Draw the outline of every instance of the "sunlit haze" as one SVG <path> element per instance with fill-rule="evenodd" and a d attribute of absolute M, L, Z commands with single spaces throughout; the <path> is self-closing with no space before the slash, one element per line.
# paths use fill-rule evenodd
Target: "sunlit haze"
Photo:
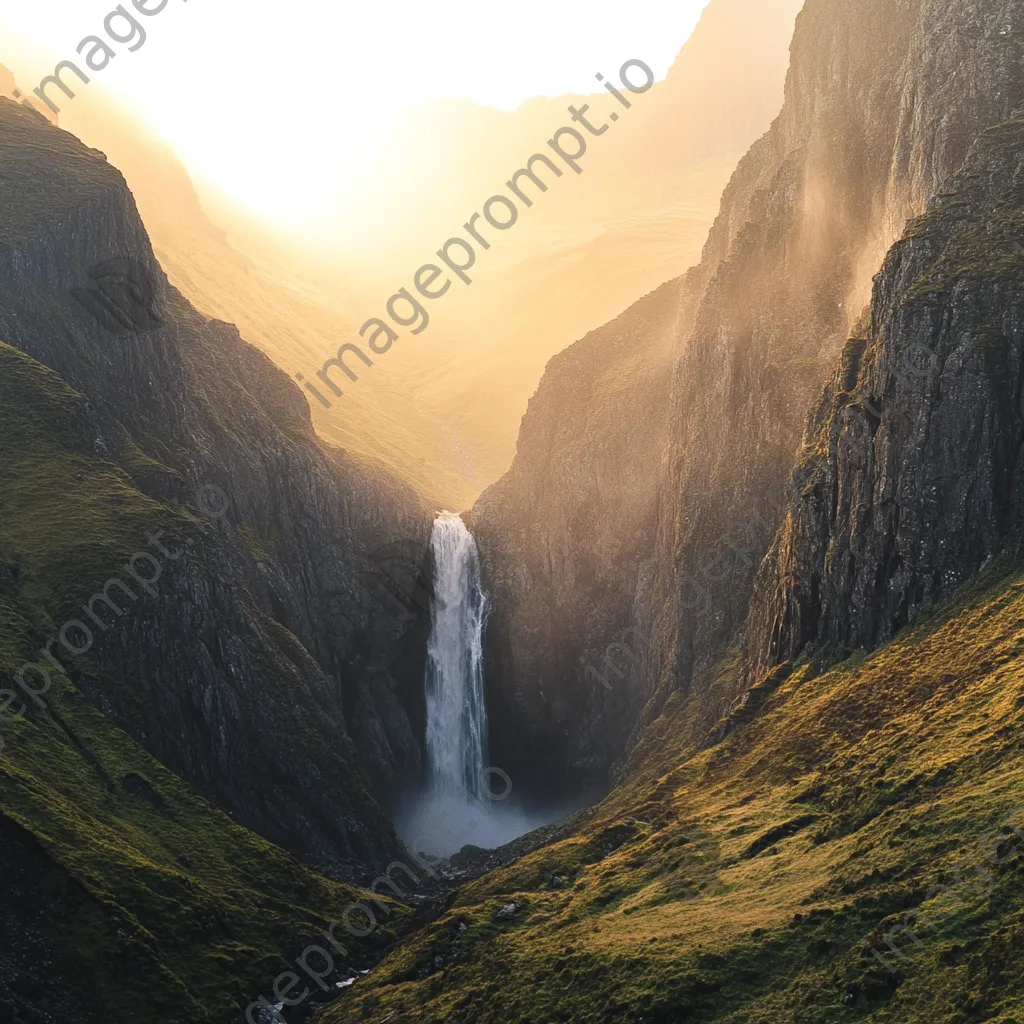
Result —
<path fill-rule="evenodd" d="M 278 225 L 298 229 L 313 221 L 326 196 L 358 187 L 360 162 L 387 138 L 393 115 L 439 99 L 460 98 L 511 110 L 531 96 L 596 91 L 595 72 L 615 73 L 624 60 L 638 56 L 662 77 L 692 30 L 707 0 L 639 0 L 627 6 L 602 0 L 589 5 L 522 0 L 511 7 L 457 0 L 439 6 L 401 0 L 388 4 L 269 3 L 262 0 L 172 0 L 158 17 L 142 18 L 148 39 L 135 53 L 115 43 L 116 58 L 102 71 L 93 73 L 90 89 L 108 89 L 176 150 L 195 178 Z M 75 49 L 87 35 L 102 34 L 104 18 L 116 6 L 107 0 L 59 0 L 15 5 L 6 0 L 0 12 L 0 39 L 8 40 L 0 57 L 30 89 L 61 60 L 82 61 Z M 411 188 L 415 186 L 416 168 L 406 169 Z"/>

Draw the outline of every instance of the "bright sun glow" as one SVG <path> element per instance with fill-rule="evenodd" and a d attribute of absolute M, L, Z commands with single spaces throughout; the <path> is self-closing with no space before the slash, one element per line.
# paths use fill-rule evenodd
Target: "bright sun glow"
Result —
<path fill-rule="evenodd" d="M 636 0 L 627 6 L 602 0 L 585 6 L 563 0 L 521 0 L 511 5 L 452 0 L 440 6 L 404 0 L 363 5 L 315 0 L 271 3 L 257 0 L 171 0 L 159 15 L 142 19 L 148 39 L 135 53 L 115 43 L 116 58 L 93 76 L 172 145 L 194 176 L 263 217 L 295 229 L 311 222 L 327 197 L 355 188 L 364 156 L 387 139 L 394 115 L 439 99 L 456 97 L 511 110 L 530 96 L 596 91 L 595 72 L 615 73 L 623 61 L 637 56 L 662 77 L 692 30 L 707 0 Z M 108 0 L 37 0 L 0 9 L 0 58 L 30 90 L 63 59 L 81 61 L 75 49 L 86 36 L 103 33 L 104 19 L 117 5 Z M 145 0 L 151 10 L 160 0 Z"/>

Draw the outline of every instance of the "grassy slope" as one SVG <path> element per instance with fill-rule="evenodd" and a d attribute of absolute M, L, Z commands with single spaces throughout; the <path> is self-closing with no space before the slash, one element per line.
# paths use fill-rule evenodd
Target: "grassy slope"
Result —
<path fill-rule="evenodd" d="M 1016 967 L 1024 950 L 1024 842 L 1001 830 L 1021 851 L 1012 858 L 1008 843 L 980 846 L 1008 863 L 991 869 L 991 888 L 974 869 L 953 870 L 1024 798 L 1024 577 L 988 574 L 957 601 L 870 656 L 858 655 L 822 674 L 800 665 L 768 699 L 760 715 L 708 749 L 685 748 L 691 723 L 686 702 L 678 694 L 637 751 L 629 779 L 598 808 L 577 835 L 465 887 L 446 917 L 409 939 L 327 1014 L 329 1024 L 361 1020 L 435 1022 L 572 1022 L 708 1020 L 742 1022 L 881 1020 L 947 1022 L 1024 1020 L 1024 981 Z M 893 938 L 904 960 L 885 947 L 884 936 L 908 912 L 921 908 L 933 884 L 952 887 L 923 908 L 933 924 Z M 521 907 L 510 920 L 495 920 L 495 912 L 510 901 Z M 896 976 L 871 954 L 872 945 L 887 955 Z M 1024 840 L 1024 806 L 1014 819 Z M 568 879 L 563 888 L 551 886 L 554 873 Z"/>
<path fill-rule="evenodd" d="M 353 890 L 309 872 L 286 854 L 233 823 L 111 725 L 57 674 L 45 710 L 33 709 L 19 721 L 0 714 L 0 823 L 5 833 L 27 841 L 60 913 L 49 939 L 55 962 L 42 971 L 45 984 L 66 980 L 80 1010 L 106 1022 L 150 1020 L 162 1022 L 227 1021 L 268 986 L 287 963 L 356 897 Z M 4 686 L 40 643 L 144 542 L 146 530 L 184 521 L 178 512 L 145 499 L 132 485 L 130 473 L 159 471 L 127 446 L 120 465 L 93 456 L 86 401 L 49 370 L 0 342 L 0 676 Z M 79 672 L 93 672 L 85 658 L 78 661 Z M 5 905 L 16 903 L 19 893 L 6 892 Z"/>

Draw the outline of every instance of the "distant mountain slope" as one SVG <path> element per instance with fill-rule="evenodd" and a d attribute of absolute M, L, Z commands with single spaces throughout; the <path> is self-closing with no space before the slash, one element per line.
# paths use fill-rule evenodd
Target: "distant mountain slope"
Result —
<path fill-rule="evenodd" d="M 474 284 L 455 310 L 453 329 L 471 337 L 473 325 L 483 325 L 489 351 L 481 352 L 481 343 L 441 343 L 410 354 L 409 365 L 420 364 L 418 378 L 410 385 L 425 408 L 437 409 L 436 416 L 451 421 L 451 432 L 472 455 L 473 481 L 478 487 L 501 476 L 515 455 L 515 434 L 508 426 L 519 423 L 548 361 L 569 342 L 608 323 L 637 300 L 697 264 L 724 186 L 737 161 L 733 155 L 680 175 L 679 183 L 688 194 L 688 202 L 597 231 L 596 235 L 571 244 L 551 244 L 539 253 Z"/>
<path fill-rule="evenodd" d="M 344 341 L 357 337 L 359 310 L 338 302 L 345 311 L 307 299 L 256 267 L 207 216 L 186 171 L 170 148 L 150 137 L 143 128 L 92 94 L 68 107 L 62 125 L 91 146 L 99 148 L 126 177 L 161 264 L 171 281 L 204 314 L 236 324 L 243 335 L 289 374 L 318 368 Z M 415 487 L 430 503 L 467 502 L 476 491 L 467 488 L 458 456 L 436 421 L 370 375 L 348 391 L 343 408 L 328 414 L 315 400 L 310 407 L 319 435 L 349 452 L 352 457 L 380 464 Z"/>
<path fill-rule="evenodd" d="M 0 63 L 0 97 L 5 97 L 24 106 L 28 106 L 42 115 L 52 123 L 57 124 L 58 116 L 45 104 L 32 95 L 26 96 L 24 92 L 18 88 L 14 75 L 8 68 Z"/>
<path fill-rule="evenodd" d="M 533 153 L 544 149 L 553 132 L 569 122 L 568 106 L 589 104 L 594 125 L 608 124 L 607 114 L 616 109 L 623 115 L 599 138 L 590 137 L 582 175 L 560 180 L 502 241 L 500 250 L 488 255 L 504 267 L 549 247 L 542 239 L 569 246 L 592 236 L 596 227 L 608 229 L 691 201 L 686 175 L 702 165 L 736 160 L 769 126 L 780 108 L 794 20 L 802 0 L 711 0 L 664 80 L 633 100 L 627 112 L 595 81 L 590 94 L 532 98 L 513 111 L 502 111 L 455 99 L 414 109 L 394 126 L 385 145 L 367 152 L 359 199 L 362 216 L 338 221 L 339 255 L 344 256 L 350 238 L 386 275 L 401 273 L 403 261 L 430 254 Z M 593 68 L 616 83 L 619 67 Z M 415 179 L 394 172 L 396 168 L 416 168 Z M 621 61 L 645 58 L 643 53 L 622 53 Z"/>

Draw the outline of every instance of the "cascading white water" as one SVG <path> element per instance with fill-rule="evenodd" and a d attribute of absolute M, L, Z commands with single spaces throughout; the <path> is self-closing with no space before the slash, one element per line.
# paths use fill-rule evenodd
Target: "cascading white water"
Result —
<path fill-rule="evenodd" d="M 481 584 L 479 557 L 475 541 L 458 514 L 442 513 L 435 521 L 431 535 L 434 564 L 434 594 L 426 676 L 426 747 L 431 791 L 435 796 L 463 793 L 477 800 L 487 797 L 485 771 L 486 765 L 487 727 L 483 672 L 483 632 L 488 603 Z"/>
<path fill-rule="evenodd" d="M 481 581 L 480 562 L 475 541 L 459 516 L 443 512 L 435 521 L 432 533 L 434 584 L 425 687 L 427 722 L 426 726 L 427 790 L 399 814 L 398 829 L 411 848 L 451 856 L 467 845 L 495 848 L 553 819 L 546 816 L 538 818 L 518 809 L 510 799 L 512 780 L 498 766 L 488 766 L 486 709 L 484 699 L 483 634 L 488 605 Z"/>

